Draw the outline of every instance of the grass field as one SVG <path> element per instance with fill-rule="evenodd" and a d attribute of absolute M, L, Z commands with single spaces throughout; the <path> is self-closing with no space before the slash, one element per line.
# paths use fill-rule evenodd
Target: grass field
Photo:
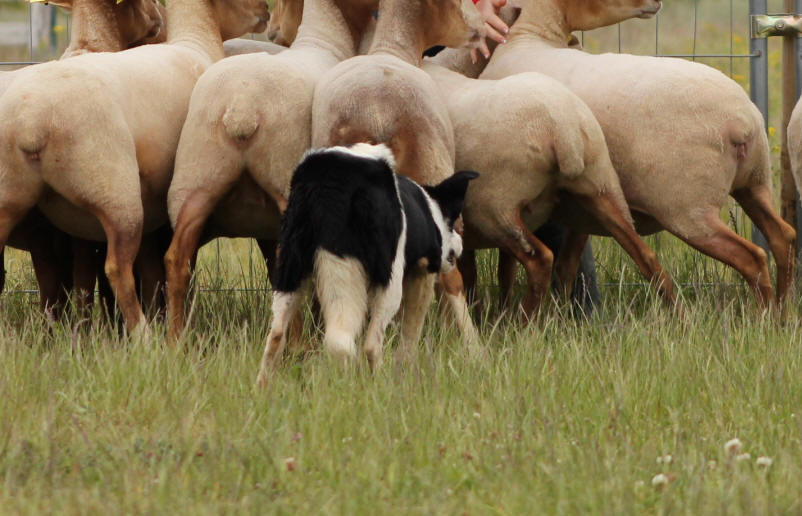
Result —
<path fill-rule="evenodd" d="M 802 304 L 795 293 L 785 323 L 758 312 L 739 275 L 663 234 L 647 239 L 680 287 L 685 309 L 681 316 L 662 307 L 619 248 L 602 238 L 595 241 L 604 304 L 591 320 L 574 320 L 566 307 L 550 300 L 537 324 L 526 326 L 494 306 L 494 255 L 481 253 L 483 354 L 469 354 L 454 329 L 431 310 L 417 356 L 409 364 L 394 360 L 389 348 L 382 369 L 374 377 L 361 367 L 343 371 L 318 352 L 292 354 L 278 369 L 265 393 L 252 388 L 268 324 L 270 295 L 256 246 L 245 240 L 221 240 L 202 251 L 190 335 L 180 349 L 165 345 L 159 323 L 146 344 L 127 341 L 95 321 L 77 330 L 67 323 L 47 324 L 37 312 L 34 280 L 27 255 L 7 249 L 7 291 L 0 298 L 0 514 L 190 513 L 363 514 L 723 514 L 802 514 L 802 323 Z M 694 1 L 669 2 L 661 19 L 661 53 L 688 52 L 687 13 Z M 729 52 L 729 0 L 700 0 L 699 26 L 724 47 L 696 48 L 701 52 Z M 654 22 L 635 21 L 622 26 L 622 49 L 652 53 Z M 618 50 L 618 28 L 586 34 L 586 46 L 593 51 Z M 744 235 L 750 230 L 738 209 L 722 214 Z M 744 85 L 749 73 L 735 60 L 731 75 Z M 306 326 L 305 342 L 319 343 L 320 328 Z M 723 447 L 735 437 L 743 444 L 734 454 Z M 735 52 L 745 52 L 746 40 L 732 39 Z M 745 5 L 736 5 L 736 21 L 742 25 Z M 729 60 L 709 63 L 729 72 Z M 772 51 L 772 69 L 776 71 L 780 55 Z M 399 340 L 391 328 L 388 347 Z"/>

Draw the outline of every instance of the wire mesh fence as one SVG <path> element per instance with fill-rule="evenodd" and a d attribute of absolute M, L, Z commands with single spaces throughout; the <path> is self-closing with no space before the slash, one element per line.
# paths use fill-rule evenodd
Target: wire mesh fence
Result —
<path fill-rule="evenodd" d="M 583 47 L 591 53 L 615 52 L 683 58 L 701 62 L 719 69 L 752 93 L 767 119 L 767 128 L 773 152 L 773 162 L 777 171 L 779 159 L 779 102 L 770 104 L 761 97 L 779 99 L 779 83 L 774 88 L 768 78 L 779 73 L 779 42 L 765 42 L 765 48 L 750 45 L 749 12 L 782 11 L 781 0 L 749 0 L 677 0 L 665 3 L 662 12 L 651 21 L 631 20 L 614 26 L 583 33 L 579 36 Z M 47 5 L 31 4 L 22 0 L 0 0 L 0 72 L 56 58 L 63 52 L 69 41 L 70 21 L 69 12 Z M 257 246 L 252 241 L 236 243 L 217 241 L 206 249 L 208 278 L 219 277 L 227 269 L 238 269 L 242 278 L 234 285 L 222 286 L 209 279 L 204 288 L 214 291 L 225 290 L 253 291 L 262 289 L 263 285 L 250 276 L 266 277 Z M 696 285 L 738 283 L 731 270 L 722 271 L 697 253 L 693 253 L 692 263 L 683 262 L 683 267 L 691 267 L 699 273 L 694 275 Z M 739 208 L 730 206 L 728 220 L 741 235 L 751 235 L 751 225 Z M 603 260 L 613 277 L 629 260 L 620 252 L 616 258 Z M 660 256 L 673 237 L 666 235 L 650 236 L 649 243 Z M 236 248 L 244 256 L 243 260 L 232 264 L 225 254 Z M 36 293 L 34 288 L 14 288 L 9 291 Z M 631 285 L 641 285 L 633 271 Z M 756 59 L 763 59 L 759 67 L 754 66 Z M 608 286 L 621 286 L 620 282 Z"/>

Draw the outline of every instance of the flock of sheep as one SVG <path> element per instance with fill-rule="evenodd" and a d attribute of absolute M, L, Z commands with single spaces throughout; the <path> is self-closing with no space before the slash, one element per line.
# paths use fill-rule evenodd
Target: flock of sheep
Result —
<path fill-rule="evenodd" d="M 465 252 L 460 269 L 439 279 L 458 326 L 468 340 L 476 337 L 464 294 L 476 281 L 474 250 L 500 248 L 502 271 L 517 260 L 527 273 L 526 315 L 535 314 L 555 272 L 564 291 L 571 287 L 588 234 L 613 236 L 669 305 L 676 304 L 672 282 L 640 235 L 667 230 L 696 249 L 737 269 L 762 307 L 780 304 L 793 283 L 795 231 L 773 209 L 769 147 L 761 114 L 738 85 L 710 67 L 682 60 L 617 54 L 584 54 L 572 33 L 657 14 L 660 0 L 513 0 L 501 13 L 512 24 L 506 43 L 497 47 L 489 61 L 471 62 L 471 49 L 484 44 L 484 26 L 471 0 L 278 0 L 270 25 L 271 44 L 231 38 L 265 30 L 268 16 L 265 0 L 166 0 L 166 11 L 153 0 L 51 0 L 73 10 L 71 44 L 63 59 L 0 75 L 0 243 L 31 250 L 44 305 L 51 313 L 62 305 L 65 288 L 75 288 L 83 305 L 95 282 L 94 242 L 106 242 L 105 273 L 129 332 L 141 332 L 147 324 L 141 301 L 156 299 L 166 276 L 168 332 L 177 339 L 185 326 L 185 303 L 193 260 L 200 245 L 219 236 L 256 237 L 271 271 L 276 259 L 276 240 L 293 170 L 307 148 L 383 142 L 393 150 L 398 172 L 426 185 L 436 183 L 461 169 L 481 172 L 468 191 L 463 212 Z M 776 296 L 770 281 L 766 252 L 722 223 L 719 212 L 729 196 L 734 197 L 766 237 L 777 264 Z M 558 257 L 531 232 L 550 219 L 563 224 L 569 231 Z M 402 322 L 402 342 L 417 341 L 416 320 Z M 436 44 L 453 47 L 422 61 L 423 51 Z M 802 111 L 788 132 L 802 143 Z M 794 159 L 795 171 L 802 172 L 802 151 Z M 513 276 L 503 273 L 502 287 L 508 289 Z M 430 297 L 405 302 L 428 305 Z M 138 297 L 134 269 L 143 288 Z M 173 229 L 171 240 L 164 239 L 167 225 Z"/>

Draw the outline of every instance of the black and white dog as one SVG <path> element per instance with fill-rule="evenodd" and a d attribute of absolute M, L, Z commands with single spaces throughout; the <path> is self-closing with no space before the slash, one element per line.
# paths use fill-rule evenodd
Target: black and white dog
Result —
<path fill-rule="evenodd" d="M 458 172 L 435 187 L 422 187 L 405 177 L 395 173 L 392 151 L 384 145 L 357 144 L 351 147 L 335 147 L 308 151 L 293 174 L 287 208 L 283 217 L 279 240 L 279 255 L 275 278 L 271 325 L 258 382 L 264 382 L 267 367 L 283 350 L 289 323 L 299 309 L 306 281 L 313 278 L 325 325 L 324 345 L 332 356 L 347 359 L 356 357 L 356 341 L 369 311 L 370 321 L 365 337 L 364 350 L 372 367 L 380 361 L 385 330 L 401 305 L 402 297 L 411 303 L 410 315 L 406 315 L 402 330 L 417 340 L 433 287 L 434 273 L 451 271 L 462 250 L 462 239 L 454 229 L 454 223 L 459 216 L 469 181 L 479 175 L 475 171 Z"/>

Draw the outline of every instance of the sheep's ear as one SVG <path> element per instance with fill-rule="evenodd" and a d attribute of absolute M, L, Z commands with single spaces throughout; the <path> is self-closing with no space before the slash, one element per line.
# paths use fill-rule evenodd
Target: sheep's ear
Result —
<path fill-rule="evenodd" d="M 32 3 L 43 3 L 46 5 L 53 5 L 68 9 L 72 9 L 73 5 L 73 0 L 28 0 Z"/>
<path fill-rule="evenodd" d="M 517 19 L 520 15 L 521 11 L 521 8 L 510 5 L 511 3 L 513 4 L 517 3 L 517 0 L 509 0 L 505 6 L 500 9 L 499 13 L 499 17 L 510 27 Z"/>
<path fill-rule="evenodd" d="M 474 171 L 460 171 L 434 187 L 426 187 L 427 192 L 439 205 L 445 219 L 450 225 L 454 223 L 460 215 L 467 190 L 470 181 L 478 177 L 478 173 Z"/>

